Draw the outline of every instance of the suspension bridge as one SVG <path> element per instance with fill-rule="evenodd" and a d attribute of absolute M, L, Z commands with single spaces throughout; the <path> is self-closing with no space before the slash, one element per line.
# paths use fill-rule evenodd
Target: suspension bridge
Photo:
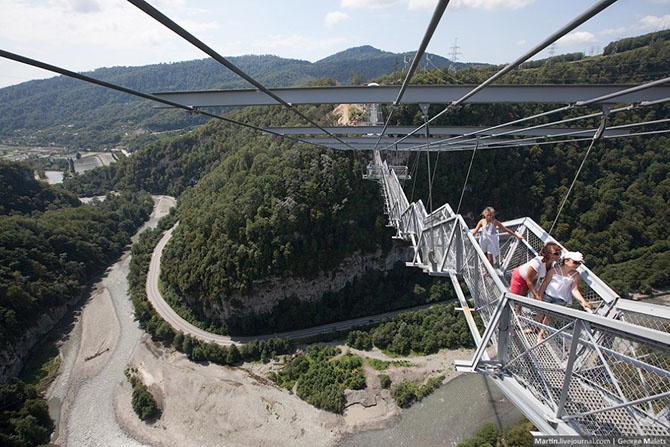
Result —
<path fill-rule="evenodd" d="M 666 133 L 669 129 L 645 130 L 645 125 L 666 125 L 670 120 L 664 118 L 620 126 L 609 126 L 606 117 L 636 108 L 649 107 L 669 101 L 668 77 L 637 85 L 573 86 L 501 86 L 494 83 L 617 1 L 600 0 L 523 55 L 478 85 L 412 87 L 408 85 L 450 1 L 439 0 L 431 21 L 401 86 L 291 89 L 268 89 L 144 0 L 128 1 L 249 83 L 253 89 L 218 92 L 171 92 L 151 94 L 134 90 L 0 49 L 1 57 L 179 109 L 316 146 L 344 150 L 372 150 L 374 155 L 365 177 L 380 182 L 390 226 L 396 229 L 396 237 L 412 245 L 412 258 L 407 264 L 431 275 L 450 277 L 477 346 L 476 355 L 457 364 L 459 370 L 487 374 L 543 434 L 595 436 L 670 436 L 670 313 L 666 307 L 623 300 L 584 265 L 579 268 L 584 295 L 597 311 L 592 314 L 511 294 L 507 285 L 513 269 L 535 256 L 545 243 L 553 240 L 549 233 L 527 217 L 506 222 L 505 226 L 523 236 L 522 240 L 503 234 L 498 267 L 493 269 L 462 218 L 446 204 L 429 214 L 421 201 L 409 203 L 399 182 L 408 176 L 406 167 L 388 165 L 381 157 L 382 150 L 427 151 L 475 150 L 555 143 L 561 139 L 575 141 Z M 381 104 L 418 104 L 424 112 L 424 125 L 407 129 L 385 125 L 329 128 L 304 115 L 295 105 L 336 103 Z M 450 128 L 429 126 L 434 120 L 466 103 L 527 102 L 563 105 L 541 113 L 491 127 Z M 279 105 L 296 114 L 309 126 L 296 128 L 263 128 L 204 111 L 209 107 L 253 106 Z M 524 125 L 531 121 L 594 105 L 602 107 L 602 111 L 539 125 Z M 601 119 L 600 128 L 565 128 L 568 121 Z M 429 103 L 447 104 L 441 112 L 428 118 Z M 525 329 L 542 327 L 548 334 L 541 341 Z M 533 318 L 538 313 L 550 315 L 552 324 L 543 325 Z M 425 138 L 414 136 L 425 129 Z M 478 326 L 475 316 L 479 316 L 483 325 Z"/>
<path fill-rule="evenodd" d="M 373 164 L 369 166 L 367 177 L 380 183 L 390 226 L 396 229 L 395 237 L 411 244 L 413 256 L 407 265 L 420 268 L 428 274 L 448 277 L 456 291 L 477 348 L 474 358 L 458 362 L 457 370 L 487 374 L 542 433 L 552 435 L 607 436 L 670 436 L 670 312 L 667 307 L 622 299 L 583 264 L 579 267 L 584 297 L 595 307 L 593 314 L 528 298 L 510 293 L 508 285 L 513 269 L 536 256 L 545 242 L 557 242 L 529 217 L 503 222 L 506 227 L 523 236 L 522 241 L 503 232 L 498 269 L 491 265 L 463 219 L 447 203 L 429 214 L 421 201 L 410 203 L 402 188 L 399 175 L 381 159 L 379 151 L 375 151 Z M 551 316 L 552 324 L 544 325 L 533 318 L 538 313 Z M 544 328 L 547 334 L 541 341 L 530 328 Z M 482 318 L 483 328 L 476 325 L 475 314 Z M 514 310 L 518 304 L 523 310 L 517 315 Z"/>

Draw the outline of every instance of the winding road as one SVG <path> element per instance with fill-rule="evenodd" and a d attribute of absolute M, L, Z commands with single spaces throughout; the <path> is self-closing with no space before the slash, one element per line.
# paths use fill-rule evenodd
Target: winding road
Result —
<path fill-rule="evenodd" d="M 428 307 L 431 305 L 425 305 L 358 318 L 294 331 L 256 336 L 247 337 L 237 336 L 233 337 L 214 334 L 201 329 L 195 326 L 182 318 L 165 302 L 159 290 L 160 263 L 163 249 L 172 236 L 177 224 L 167 231 L 156 246 L 151 258 L 147 279 L 146 290 L 148 299 L 160 316 L 176 330 L 208 343 L 213 342 L 220 345 L 227 346 L 234 344 L 242 344 L 253 340 L 275 338 L 305 339 L 323 334 L 339 331 L 345 331 L 371 324 L 377 323 L 387 317 L 412 310 Z"/>
<path fill-rule="evenodd" d="M 79 447 L 84 446 L 141 447 L 146 445 L 126 434 L 116 419 L 114 404 L 117 390 L 126 380 L 124 372 L 132 357 L 134 350 L 145 334 L 134 318 L 134 310 L 128 292 L 127 278 L 130 262 L 130 251 L 127 251 L 118 262 L 109 268 L 92 293 L 61 347 L 62 360 L 60 374 L 47 393 L 51 415 L 58 427 L 53 440 L 57 445 Z M 206 342 L 213 342 L 223 345 L 239 344 L 264 337 L 231 337 L 212 334 L 196 327 L 183 319 L 163 300 L 158 287 L 162 251 L 171 237 L 176 226 L 165 233 L 157 245 L 152 256 L 146 284 L 147 296 L 160 315 L 176 329 Z M 376 322 L 401 311 L 397 311 L 280 334 L 268 334 L 265 338 L 279 337 L 306 338 L 334 331 L 346 330 Z M 175 203 L 174 198 L 163 196 L 154 197 L 156 204 L 150 219 L 136 234 L 135 239 L 144 229 L 153 228 Z M 96 320 L 93 314 L 102 315 L 102 321 Z"/>

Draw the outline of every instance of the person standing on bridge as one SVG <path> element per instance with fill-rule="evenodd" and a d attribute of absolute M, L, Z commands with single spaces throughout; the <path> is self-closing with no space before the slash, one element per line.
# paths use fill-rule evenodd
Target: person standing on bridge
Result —
<path fill-rule="evenodd" d="M 541 300 L 541 296 L 538 290 L 538 286 L 542 283 L 548 271 L 554 263 L 560 260 L 562 251 L 561 247 L 556 242 L 547 242 L 542 248 L 538 256 L 519 266 L 513 271 L 510 283 L 510 292 L 523 296 L 527 296 L 530 291 L 535 299 Z M 515 305 L 515 314 L 521 315 L 521 305 Z"/>
<path fill-rule="evenodd" d="M 584 260 L 582 253 L 578 252 L 566 252 L 560 265 L 555 266 L 548 271 L 540 288 L 540 294 L 542 301 L 563 306 L 567 306 L 571 304 L 573 297 L 577 299 L 585 310 L 590 312 L 593 309 L 580 292 L 578 286 L 581 278 L 577 270 Z M 539 313 L 537 321 L 542 321 L 543 325 L 547 326 L 551 321 L 550 317 L 545 314 L 542 318 Z M 538 340 L 542 339 L 545 333 L 545 329 L 543 327 L 538 334 Z"/>
<path fill-rule="evenodd" d="M 494 208 L 489 206 L 485 208 L 481 214 L 483 218 L 479 220 L 476 226 L 472 232 L 473 236 L 477 234 L 481 228 L 482 233 L 480 236 L 480 243 L 482 250 L 486 255 L 491 265 L 495 267 L 494 259 L 500 255 L 500 251 L 499 240 L 496 228 L 506 232 L 514 236 L 520 240 L 524 238 L 506 227 L 495 218 L 495 212 Z"/>

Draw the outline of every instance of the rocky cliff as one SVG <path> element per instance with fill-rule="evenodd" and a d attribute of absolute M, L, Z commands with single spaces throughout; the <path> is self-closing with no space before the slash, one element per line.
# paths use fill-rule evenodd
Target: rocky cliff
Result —
<path fill-rule="evenodd" d="M 254 314 L 261 314 L 269 312 L 278 305 L 280 301 L 292 296 L 296 296 L 302 301 L 309 302 L 319 300 L 326 292 L 337 292 L 357 278 L 361 278 L 366 271 L 371 270 L 386 271 L 391 270 L 396 262 L 407 260 L 407 247 L 395 243 L 392 250 L 386 253 L 379 249 L 373 253 L 365 254 L 357 252 L 346 258 L 333 271 L 321 272 L 316 278 L 308 279 L 296 277 L 268 278 L 253 282 L 253 295 L 233 294 L 225 297 L 203 310 L 208 318 L 223 321 L 232 315 L 243 316 Z"/>

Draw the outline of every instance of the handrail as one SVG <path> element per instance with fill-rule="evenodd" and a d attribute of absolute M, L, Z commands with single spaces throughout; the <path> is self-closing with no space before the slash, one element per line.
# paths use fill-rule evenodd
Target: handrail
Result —
<path fill-rule="evenodd" d="M 461 216 L 455 214 L 448 203 L 429 214 L 420 200 L 409 204 L 395 171 L 381 160 L 380 153 L 375 152 L 376 179 L 382 187 L 390 226 L 396 229 L 396 238 L 409 242 L 413 249 L 412 259 L 406 265 L 417 267 L 432 275 L 450 277 L 478 348 L 470 361 L 457 361 L 457 369 L 487 374 L 543 433 L 601 436 L 669 436 L 670 429 L 670 310 L 621 299 L 613 290 L 584 265 L 579 268 L 582 294 L 597 309 L 595 314 L 539 301 L 509 293 L 508 283 L 512 270 L 537 254 L 546 242 L 555 241 L 542 227 L 527 217 L 504 222 L 505 226 L 524 236 L 522 241 L 501 233 L 501 253 L 495 269 L 489 262 Z M 537 314 L 551 316 L 551 323 L 544 325 L 536 319 Z M 484 325 L 483 332 L 475 323 L 473 313 L 479 314 Z M 465 282 L 470 296 L 465 295 L 459 281 Z M 546 337 L 538 339 L 539 329 L 545 329 Z"/>

